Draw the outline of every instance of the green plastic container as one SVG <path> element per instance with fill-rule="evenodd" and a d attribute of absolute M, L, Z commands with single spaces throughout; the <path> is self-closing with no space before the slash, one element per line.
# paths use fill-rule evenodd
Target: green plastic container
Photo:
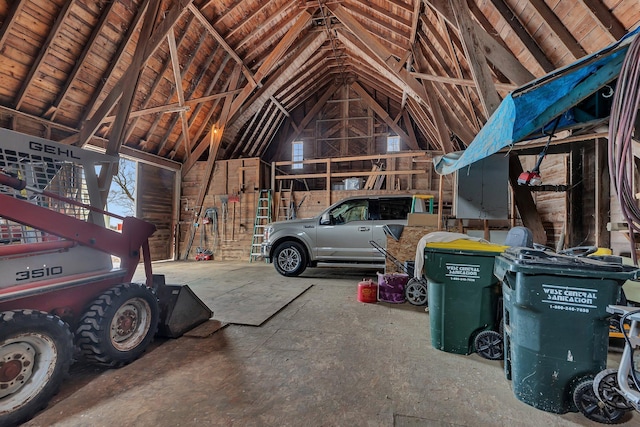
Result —
<path fill-rule="evenodd" d="M 518 399 L 529 405 L 548 412 L 561 413 L 578 410 L 573 403 L 573 392 L 576 385 L 583 380 L 593 378 L 597 373 L 606 368 L 610 314 L 606 310 L 607 306 L 618 301 L 622 284 L 627 280 L 636 276 L 638 270 L 634 267 L 591 259 L 587 257 L 571 257 L 525 248 L 510 248 L 495 259 L 495 275 L 502 281 L 505 358 L 505 376 L 512 381 L 512 389 Z"/>
<path fill-rule="evenodd" d="M 500 295 L 500 283 L 493 273 L 495 257 L 508 247 L 504 246 L 461 239 L 445 243 L 427 243 L 425 249 L 425 275 L 428 281 L 428 294 L 431 340 L 432 346 L 437 349 L 451 353 L 462 354 L 469 354 L 475 351 L 473 343 L 476 334 L 484 330 L 495 328 L 497 320 L 498 302 Z"/>

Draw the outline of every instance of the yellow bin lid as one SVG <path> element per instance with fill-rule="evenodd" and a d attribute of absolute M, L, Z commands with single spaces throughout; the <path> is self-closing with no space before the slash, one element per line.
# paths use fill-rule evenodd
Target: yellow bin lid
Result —
<path fill-rule="evenodd" d="M 430 242 L 425 245 L 425 247 L 429 248 L 453 250 L 472 251 L 481 251 L 499 253 L 503 252 L 510 246 L 501 245 L 466 239 L 457 239 L 449 242 Z"/>

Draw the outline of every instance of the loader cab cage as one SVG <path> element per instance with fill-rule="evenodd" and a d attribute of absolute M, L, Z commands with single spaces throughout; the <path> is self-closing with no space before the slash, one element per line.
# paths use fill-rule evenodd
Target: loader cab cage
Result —
<path fill-rule="evenodd" d="M 42 194 L 32 191 L 14 189 L 7 186 L 0 186 L 0 193 L 24 200 L 36 205 L 85 221 L 104 226 L 105 222 L 103 215 L 94 214 L 81 204 L 103 209 L 101 192 L 107 191 L 110 181 L 100 186 L 98 177 L 104 172 L 116 170 L 119 158 L 23 134 L 0 128 L 0 171 L 26 182 L 27 187 L 48 193 Z M 14 222 L 0 216 L 0 244 L 19 243 L 33 243 L 56 238 L 23 225 Z M 52 194 L 78 202 L 73 204 L 52 197 L 46 194 Z"/>

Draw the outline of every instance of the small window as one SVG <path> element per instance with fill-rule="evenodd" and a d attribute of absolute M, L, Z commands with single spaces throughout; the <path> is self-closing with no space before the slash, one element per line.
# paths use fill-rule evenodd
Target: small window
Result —
<path fill-rule="evenodd" d="M 292 144 L 292 161 L 295 163 L 292 165 L 292 169 L 302 169 L 303 167 L 302 161 L 304 160 L 303 153 L 303 141 L 294 141 Z"/>
<path fill-rule="evenodd" d="M 400 137 L 398 136 L 388 136 L 387 139 L 387 152 L 399 152 L 400 150 Z"/>
<path fill-rule="evenodd" d="M 400 198 L 379 199 L 379 212 L 381 220 L 407 220 L 407 214 L 411 211 L 412 197 L 398 197 Z"/>

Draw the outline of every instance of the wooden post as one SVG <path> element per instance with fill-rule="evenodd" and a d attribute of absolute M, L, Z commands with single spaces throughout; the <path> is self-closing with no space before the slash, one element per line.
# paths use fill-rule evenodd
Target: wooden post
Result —
<path fill-rule="evenodd" d="M 443 215 L 443 175 L 439 175 L 439 179 L 438 200 L 438 219 L 437 217 L 438 226 L 437 230 L 440 231 L 444 228 L 442 227 Z"/>
<path fill-rule="evenodd" d="M 326 161 L 326 167 L 327 175 L 326 179 L 327 195 L 327 206 L 331 206 L 331 160 L 328 158 Z"/>

